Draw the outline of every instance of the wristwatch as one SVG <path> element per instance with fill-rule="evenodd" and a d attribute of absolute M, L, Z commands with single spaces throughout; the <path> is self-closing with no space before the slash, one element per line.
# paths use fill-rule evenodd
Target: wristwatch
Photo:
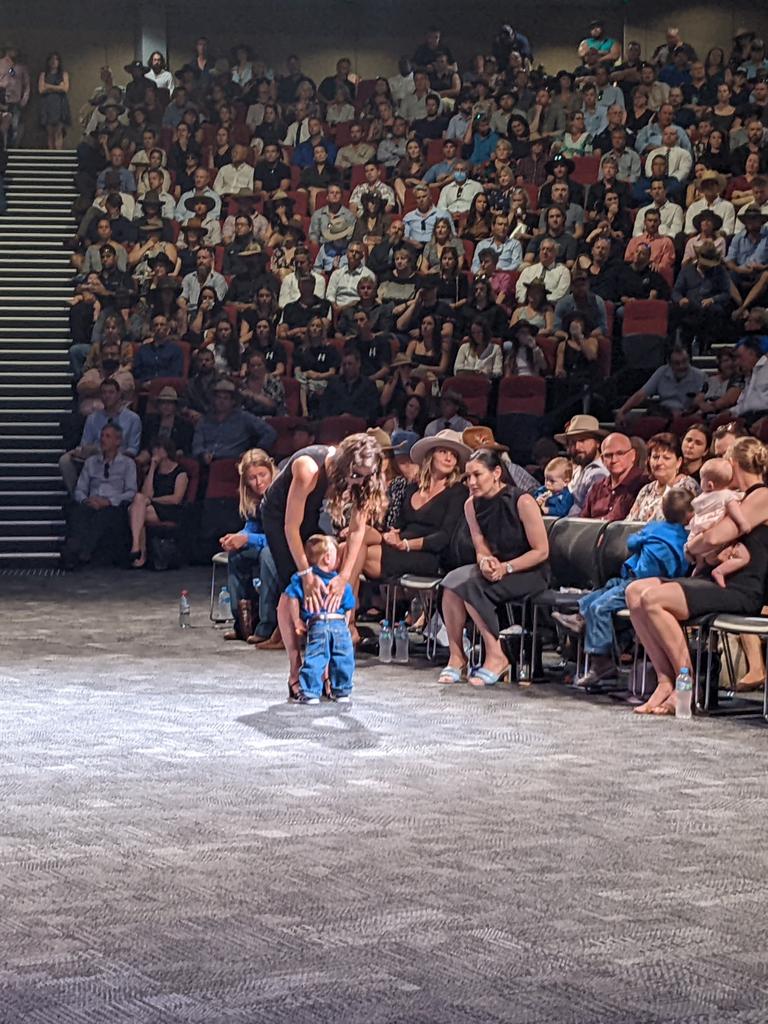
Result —
<path fill-rule="evenodd" d="M 505 563 L 505 570 L 506 574 L 512 574 L 514 573 L 514 569 L 511 562 L 509 561 Z"/>

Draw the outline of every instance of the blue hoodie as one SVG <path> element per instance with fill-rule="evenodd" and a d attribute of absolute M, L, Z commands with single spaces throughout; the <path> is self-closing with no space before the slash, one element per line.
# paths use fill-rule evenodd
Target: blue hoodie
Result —
<path fill-rule="evenodd" d="M 687 575 L 689 566 L 684 550 L 688 532 L 685 526 L 662 521 L 649 523 L 641 530 L 629 536 L 627 540 L 627 546 L 630 556 L 624 563 L 622 570 L 622 578 L 638 579 L 659 577 L 666 578 L 677 578 Z"/>

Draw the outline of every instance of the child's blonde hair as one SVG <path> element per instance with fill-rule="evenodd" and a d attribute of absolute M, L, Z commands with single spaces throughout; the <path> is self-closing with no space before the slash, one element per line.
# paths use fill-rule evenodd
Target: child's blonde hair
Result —
<path fill-rule="evenodd" d="M 305 543 L 304 548 L 307 559 L 311 565 L 315 565 L 322 554 L 327 553 L 337 554 L 338 548 L 337 543 L 331 535 L 316 534 L 309 537 Z"/>
<path fill-rule="evenodd" d="M 731 482 L 733 474 L 733 466 L 731 462 L 724 458 L 713 458 L 704 462 L 700 470 L 700 477 L 702 484 L 711 482 L 715 488 L 726 488 Z"/>
<path fill-rule="evenodd" d="M 568 483 L 573 478 L 573 466 L 570 460 L 562 456 L 558 456 L 550 460 L 545 467 L 545 474 L 554 475 L 561 475 Z"/>

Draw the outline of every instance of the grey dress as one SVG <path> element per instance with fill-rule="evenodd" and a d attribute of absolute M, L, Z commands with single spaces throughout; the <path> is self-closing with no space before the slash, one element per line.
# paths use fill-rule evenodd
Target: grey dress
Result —
<path fill-rule="evenodd" d="M 52 93 L 46 93 L 40 97 L 40 122 L 43 127 L 66 126 L 71 125 L 71 117 L 68 96 L 64 93 L 56 92 Z M 45 72 L 45 82 L 52 85 L 61 85 L 63 80 L 63 72 Z"/>

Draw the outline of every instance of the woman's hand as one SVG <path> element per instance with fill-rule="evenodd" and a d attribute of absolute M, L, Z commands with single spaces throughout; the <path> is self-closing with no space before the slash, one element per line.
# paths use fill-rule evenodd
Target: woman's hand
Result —
<path fill-rule="evenodd" d="M 219 541 L 221 548 L 225 551 L 237 551 L 246 547 L 248 538 L 244 533 L 230 533 L 221 537 Z"/>
<path fill-rule="evenodd" d="M 347 581 L 344 576 L 338 575 L 331 580 L 326 589 L 326 611 L 330 613 L 337 612 L 342 600 Z"/>
<path fill-rule="evenodd" d="M 387 545 L 395 548 L 399 550 L 405 550 L 405 543 L 400 536 L 400 531 L 396 529 L 392 529 L 382 534 L 382 542 Z"/>
<path fill-rule="evenodd" d="M 328 588 L 321 578 L 313 572 L 311 572 L 302 577 L 302 583 L 306 607 L 309 612 L 320 612 L 323 608 Z M 340 598 L 336 603 L 336 608 L 338 608 Z M 331 611 L 332 610 L 329 606 L 326 610 Z M 333 584 L 337 578 L 330 582 Z"/>
<path fill-rule="evenodd" d="M 501 564 L 495 556 L 486 556 L 480 560 L 479 567 L 484 578 L 490 581 L 495 581 L 497 572 Z"/>

